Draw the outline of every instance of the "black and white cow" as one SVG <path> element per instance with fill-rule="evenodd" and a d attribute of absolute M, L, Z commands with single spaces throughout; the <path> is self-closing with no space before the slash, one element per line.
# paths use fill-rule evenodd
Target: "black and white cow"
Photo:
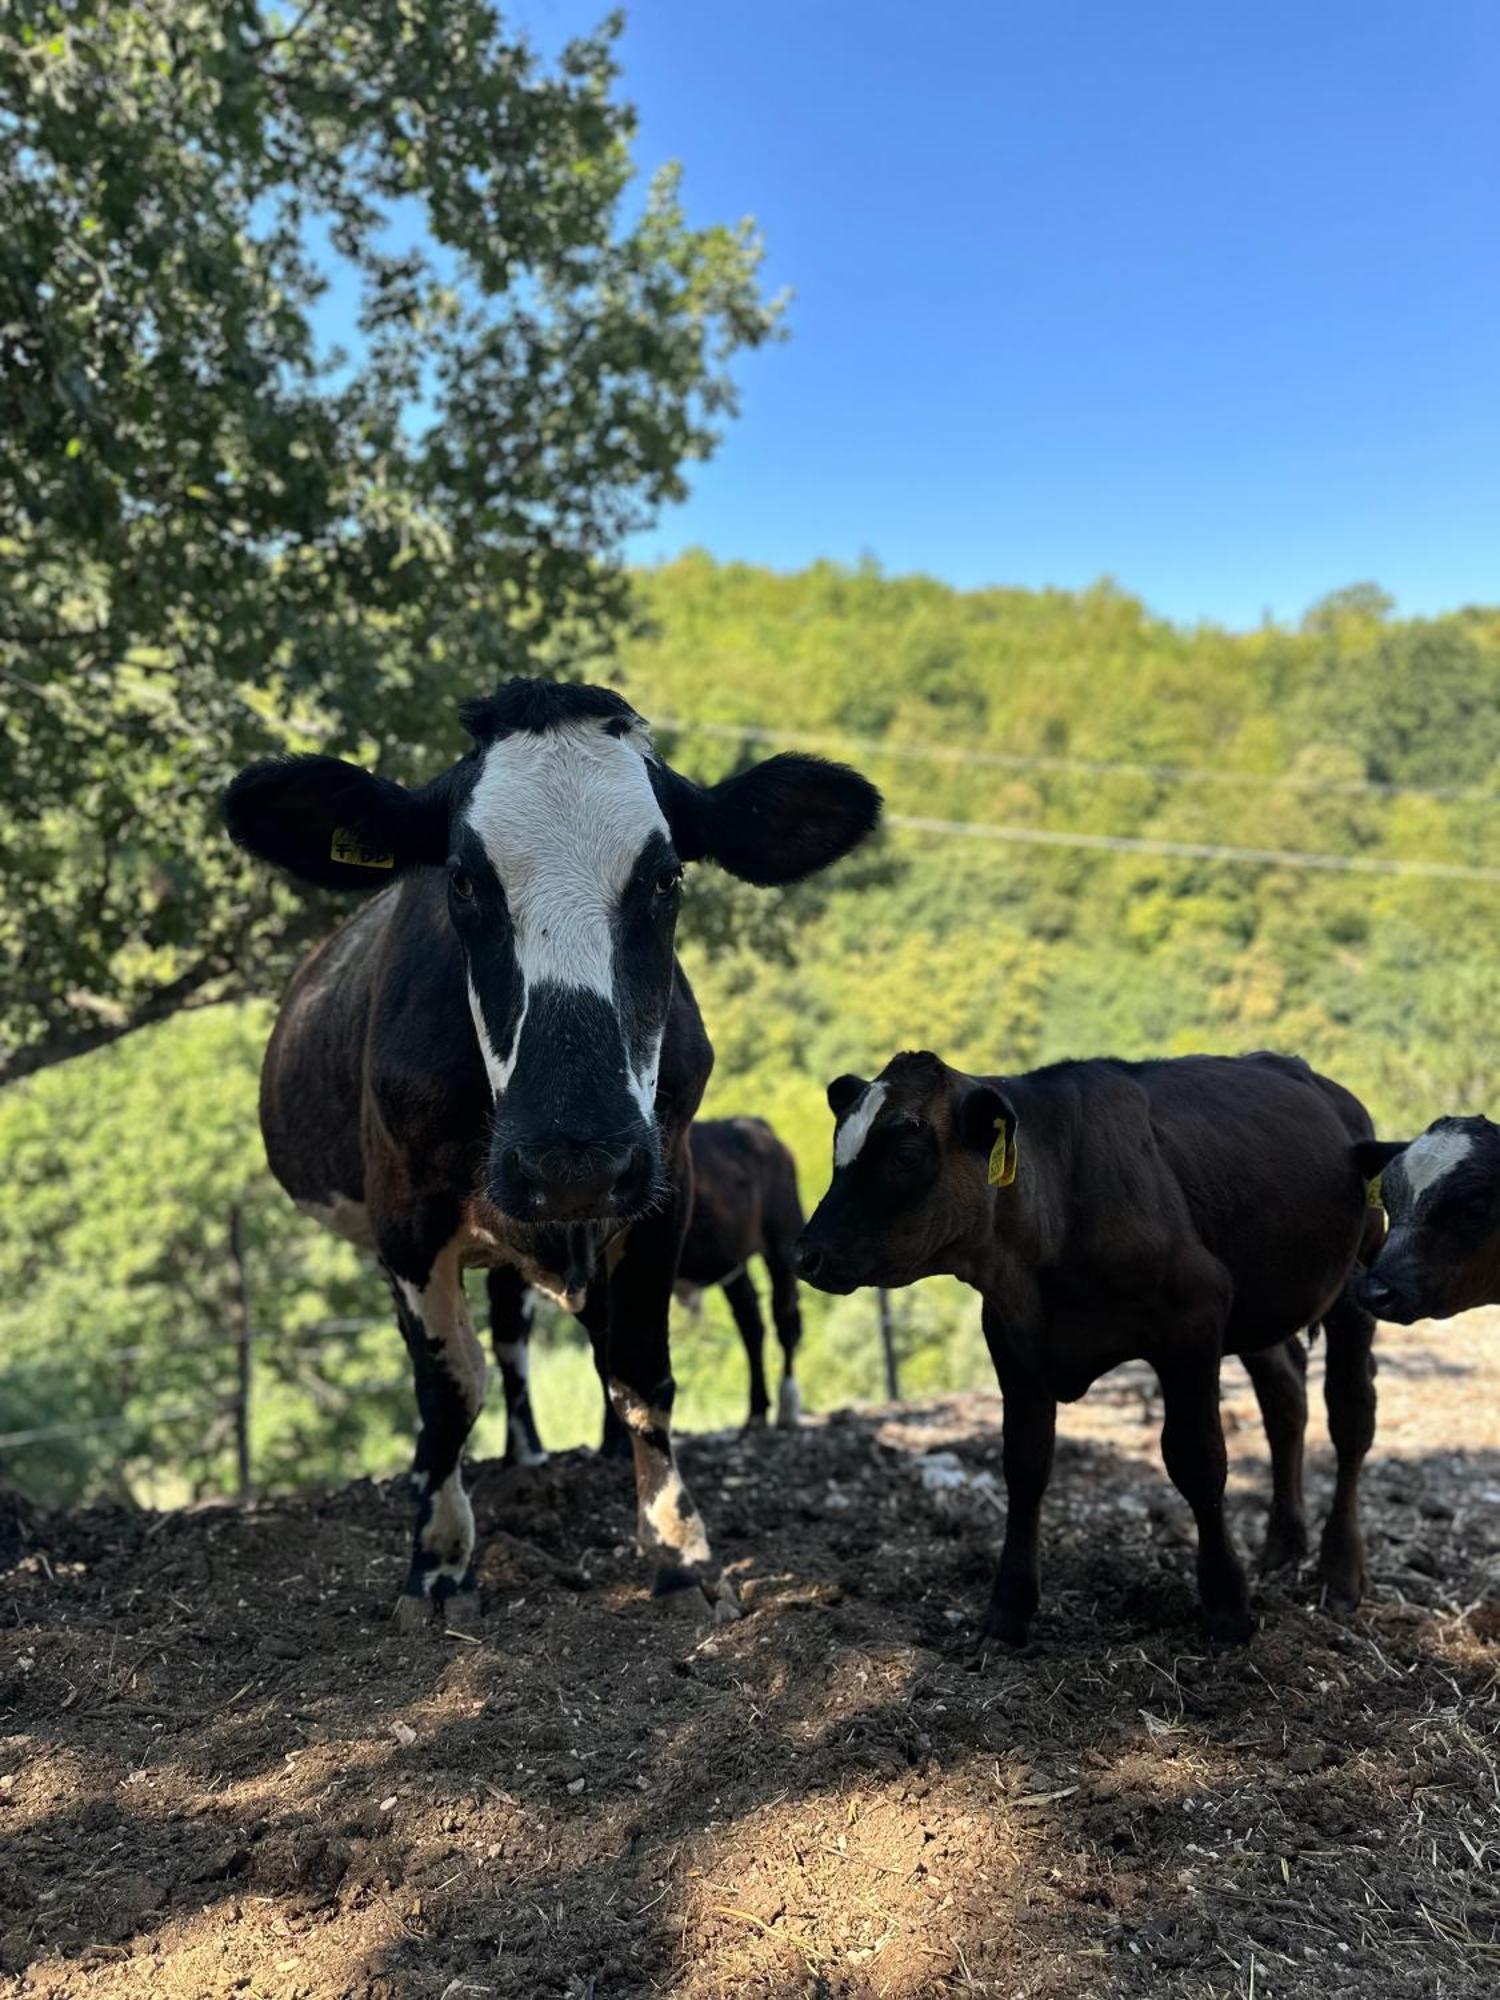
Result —
<path fill-rule="evenodd" d="M 640 1550 L 656 1560 L 656 1593 L 698 1592 L 723 1616 L 734 1606 L 672 1453 L 668 1308 L 690 1204 L 688 1130 L 713 1062 L 698 1008 L 673 951 L 684 863 L 705 858 L 761 886 L 793 882 L 838 860 L 874 828 L 880 797 L 858 773 L 805 756 L 780 756 L 703 788 L 662 762 L 639 715 L 608 689 L 516 679 L 461 710 L 472 749 L 431 783 L 413 791 L 329 757 L 257 764 L 234 781 L 225 800 L 228 828 L 239 845 L 299 878 L 330 889 L 377 893 L 295 976 L 273 1031 L 262 1078 L 262 1124 L 271 1168 L 291 1196 L 380 1259 L 413 1363 L 420 1421 L 413 1477 L 418 1499 L 414 1548 L 398 1614 L 405 1623 L 475 1611 L 474 1523 L 459 1458 L 481 1404 L 485 1369 L 462 1287 L 465 1266 L 505 1266 L 579 1315 L 601 1351 L 612 1402 L 634 1448 Z"/>
<path fill-rule="evenodd" d="M 1378 1181 L 1378 1197 L 1390 1224 L 1386 1238 L 1359 1287 L 1361 1302 L 1381 1319 L 1406 1325 L 1422 1318 L 1446 1318 L 1481 1305 L 1500 1303 L 1500 1127 L 1484 1116 L 1443 1116 L 1411 1142 L 1369 1141 L 1355 1152 L 1361 1171 Z"/>
<path fill-rule="evenodd" d="M 676 1295 L 692 1307 L 711 1284 L 723 1288 L 745 1348 L 750 1376 L 749 1429 L 765 1426 L 771 1404 L 764 1368 L 764 1321 L 748 1264 L 759 1255 L 770 1279 L 772 1314 L 784 1362 L 778 1397 L 778 1424 L 788 1428 L 799 1422 L 801 1406 L 794 1361 L 801 1337 L 801 1317 L 793 1252 L 804 1222 L 793 1155 L 763 1118 L 743 1117 L 694 1121 L 689 1134 L 693 1192 L 691 1216 L 678 1264 Z M 531 1467 L 547 1460 L 530 1397 L 529 1347 L 535 1312 L 535 1296 L 515 1267 L 496 1267 L 487 1274 L 491 1335 L 504 1390 L 507 1420 L 506 1461 Z M 601 1451 L 604 1456 L 629 1456 L 629 1439 L 616 1415 L 606 1381 Z"/>

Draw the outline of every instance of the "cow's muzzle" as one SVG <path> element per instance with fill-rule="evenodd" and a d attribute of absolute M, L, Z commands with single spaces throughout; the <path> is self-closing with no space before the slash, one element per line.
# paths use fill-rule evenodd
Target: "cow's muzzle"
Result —
<path fill-rule="evenodd" d="M 632 1220 L 643 1212 L 655 1192 L 659 1169 L 658 1150 L 653 1137 L 643 1135 L 603 1142 L 552 1135 L 539 1140 L 517 1141 L 500 1147 L 493 1161 L 491 1198 L 506 1215 L 532 1226 Z"/>

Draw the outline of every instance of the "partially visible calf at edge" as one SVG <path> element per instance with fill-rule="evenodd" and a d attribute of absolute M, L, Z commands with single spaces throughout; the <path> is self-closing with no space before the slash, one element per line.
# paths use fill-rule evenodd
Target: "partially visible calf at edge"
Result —
<path fill-rule="evenodd" d="M 799 1242 L 799 1274 L 833 1293 L 951 1273 L 982 1294 L 984 1333 L 1004 1397 L 1003 1466 L 1009 1501 L 1000 1562 L 982 1633 L 1023 1644 L 1039 1600 L 1039 1521 L 1053 1457 L 1057 1402 L 1079 1399 L 1096 1379 L 1126 1360 L 1145 1359 L 1161 1381 L 1165 1467 L 1196 1517 L 1200 1609 L 1210 1639 L 1239 1644 L 1253 1631 L 1246 1578 L 1224 1522 L 1226 1454 L 1219 1408 L 1219 1364 L 1226 1353 L 1243 1357 L 1265 1416 L 1275 1479 L 1267 1565 L 1298 1558 L 1307 1546 L 1300 1484 L 1307 1399 L 1294 1334 L 1321 1324 L 1327 1339 L 1326 1394 L 1338 1479 L 1321 1546 L 1320 1573 L 1331 1605 L 1353 1609 L 1364 1587 L 1357 1481 L 1374 1432 L 1373 1319 L 1350 1288 L 1382 1232 L 1355 1150 L 1373 1131 L 1359 1100 L 1298 1060 L 1264 1053 L 1237 1058 L 1068 1062 L 1017 1077 L 965 1076 L 927 1052 L 897 1055 L 872 1083 L 847 1075 L 828 1087 L 836 1122 L 833 1181 Z"/>
<path fill-rule="evenodd" d="M 477 1610 L 473 1519 L 459 1460 L 484 1395 L 485 1365 L 463 1290 L 465 1266 L 503 1267 L 576 1313 L 591 1334 L 613 1409 L 634 1451 L 640 1551 L 655 1562 L 654 1592 L 733 1616 L 734 1600 L 673 1457 L 668 1309 L 692 1197 L 688 1131 L 711 1069 L 712 1047 L 673 948 L 685 863 L 709 859 L 752 884 L 788 884 L 835 862 L 874 828 L 880 797 L 857 773 L 810 757 L 778 756 L 706 788 L 672 771 L 653 746 L 645 722 L 612 690 L 517 679 L 461 710 L 473 747 L 446 772 L 414 791 L 327 756 L 274 761 L 243 772 L 226 795 L 227 828 L 240 846 L 305 882 L 371 897 L 294 977 L 271 1038 L 262 1077 L 262 1125 L 272 1172 L 298 1203 L 380 1259 L 412 1363 L 420 1422 L 413 1473 L 417 1510 L 410 1566 L 397 1609 L 403 1623 L 467 1619 Z"/>
<path fill-rule="evenodd" d="M 1406 1325 L 1425 1318 L 1445 1319 L 1479 1306 L 1500 1304 L 1500 1127 L 1485 1116 L 1442 1116 L 1412 1141 L 1370 1141 L 1359 1149 L 1360 1166 L 1371 1178 L 1372 1196 L 1387 1213 L 1389 1229 L 1385 1242 L 1357 1288 L 1361 1303 L 1383 1320 Z"/>

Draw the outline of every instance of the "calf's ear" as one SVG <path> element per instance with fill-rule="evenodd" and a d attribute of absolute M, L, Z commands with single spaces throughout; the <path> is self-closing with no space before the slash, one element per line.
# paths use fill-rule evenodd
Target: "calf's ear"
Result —
<path fill-rule="evenodd" d="M 810 756 L 786 754 L 772 758 L 709 787 L 698 786 L 660 763 L 650 766 L 652 782 L 682 860 L 713 860 L 737 877 L 758 886 L 783 886 L 800 880 L 834 863 L 866 838 L 878 822 L 882 801 L 877 789 L 851 768 Z"/>
<path fill-rule="evenodd" d="M 857 1100 L 869 1086 L 867 1081 L 849 1072 L 836 1078 L 827 1087 L 826 1096 L 829 1107 L 836 1118 L 841 1117 Z"/>
<path fill-rule="evenodd" d="M 1001 1187 L 1012 1185 L 1018 1168 L 1018 1116 L 1013 1104 L 1002 1090 L 982 1083 L 969 1091 L 959 1103 L 956 1123 L 961 1142 L 970 1149 L 984 1154 L 988 1157 L 990 1183 Z"/>
<path fill-rule="evenodd" d="M 1369 1181 L 1382 1172 L 1386 1165 L 1408 1147 L 1410 1141 L 1392 1142 L 1371 1139 L 1355 1142 L 1351 1150 L 1357 1171 L 1364 1180 Z"/>
<path fill-rule="evenodd" d="M 431 785 L 416 793 L 332 757 L 313 756 L 268 761 L 251 766 L 233 779 L 224 796 L 224 819 L 231 838 L 242 848 L 301 880 L 328 889 L 368 893 L 387 885 L 403 869 L 447 858 L 447 805 L 439 788 Z"/>

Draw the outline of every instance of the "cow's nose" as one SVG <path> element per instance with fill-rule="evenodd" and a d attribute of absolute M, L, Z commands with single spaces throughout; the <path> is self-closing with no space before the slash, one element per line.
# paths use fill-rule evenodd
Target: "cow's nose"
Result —
<path fill-rule="evenodd" d="M 795 1246 L 794 1260 L 798 1276 L 815 1285 L 828 1266 L 827 1252 L 818 1244 L 802 1239 Z"/>
<path fill-rule="evenodd" d="M 1383 1277 L 1373 1272 L 1366 1274 L 1358 1287 L 1361 1302 L 1367 1310 L 1379 1316 L 1393 1308 L 1397 1301 L 1396 1293 Z"/>
<path fill-rule="evenodd" d="M 608 1145 L 555 1138 L 542 1141 L 516 1144 L 506 1149 L 500 1161 L 502 1206 L 519 1220 L 540 1223 L 561 1223 L 632 1215 L 644 1202 L 652 1177 L 652 1161 L 643 1145 Z"/>

